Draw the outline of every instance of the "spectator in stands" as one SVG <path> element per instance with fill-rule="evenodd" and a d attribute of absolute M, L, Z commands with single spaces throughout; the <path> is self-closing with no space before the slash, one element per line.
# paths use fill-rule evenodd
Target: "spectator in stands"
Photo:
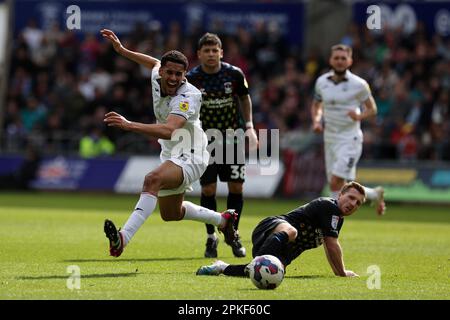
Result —
<path fill-rule="evenodd" d="M 91 126 L 89 130 L 88 134 L 82 137 L 79 144 L 79 155 L 83 158 L 92 158 L 102 156 L 111 155 L 114 153 L 115 149 L 114 143 L 110 141 L 108 137 L 104 135 L 102 128 L 98 126 Z"/>
<path fill-rule="evenodd" d="M 41 103 L 37 98 L 33 96 L 29 96 L 26 102 L 26 107 L 21 112 L 21 118 L 25 128 L 29 134 L 34 130 L 32 129 L 38 128 L 44 124 L 46 118 L 47 110 L 46 106 Z"/>

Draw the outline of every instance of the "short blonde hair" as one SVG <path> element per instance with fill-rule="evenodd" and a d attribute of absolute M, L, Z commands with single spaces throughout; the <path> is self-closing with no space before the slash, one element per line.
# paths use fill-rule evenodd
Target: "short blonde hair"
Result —
<path fill-rule="evenodd" d="M 348 190 L 352 188 L 356 190 L 361 194 L 362 194 L 364 198 L 363 201 L 364 203 L 366 199 L 366 194 L 365 189 L 362 185 L 357 182 L 353 181 L 352 181 L 345 183 L 341 190 L 341 194 L 345 194 Z"/>
<path fill-rule="evenodd" d="M 332 55 L 333 51 L 338 51 L 338 50 L 347 52 L 350 57 L 352 57 L 352 49 L 351 47 L 344 44 L 336 44 L 338 45 L 333 45 L 331 48 L 331 53 Z"/>

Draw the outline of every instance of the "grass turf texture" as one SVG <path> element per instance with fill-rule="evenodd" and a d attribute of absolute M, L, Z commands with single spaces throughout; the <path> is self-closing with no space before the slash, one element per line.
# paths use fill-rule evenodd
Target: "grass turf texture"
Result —
<path fill-rule="evenodd" d="M 196 276 L 195 272 L 199 266 L 210 263 L 214 260 L 203 258 L 206 237 L 204 224 L 189 221 L 175 222 L 162 222 L 157 211 L 153 213 L 120 257 L 114 258 L 108 256 L 108 242 L 103 232 L 104 218 L 112 219 L 119 226 L 124 224 L 137 200 L 137 196 L 52 193 L 0 193 L 0 299 L 129 299 L 198 300 L 245 299 L 257 300 L 344 299 L 450 299 L 450 211 L 449 207 L 389 205 L 386 216 L 377 218 L 373 208 L 366 205 L 352 217 L 347 218 L 340 236 L 346 267 L 358 273 L 360 278 L 340 278 L 333 275 L 322 247 L 305 252 L 288 267 L 286 277 L 280 287 L 273 291 L 258 290 L 249 279 L 241 278 Z M 240 225 L 240 233 L 247 251 L 251 252 L 250 235 L 255 225 L 265 216 L 284 213 L 303 203 L 291 200 L 256 200 L 246 199 L 244 213 Z M 219 258 L 231 263 L 246 263 L 252 258 L 235 259 L 220 234 Z M 66 285 L 70 274 L 67 267 L 77 265 L 81 270 L 80 289 L 69 290 Z M 372 274 L 367 272 L 370 265 L 377 265 L 381 272 L 381 288 L 369 290 L 367 284 Z M 218 204 L 218 208 L 225 208 L 223 198 Z M 197 203 L 199 199 L 189 199 Z"/>

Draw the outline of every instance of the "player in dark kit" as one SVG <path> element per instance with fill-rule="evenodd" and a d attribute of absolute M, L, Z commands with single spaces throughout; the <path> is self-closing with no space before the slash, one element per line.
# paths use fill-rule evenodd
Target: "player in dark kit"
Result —
<path fill-rule="evenodd" d="M 203 130 L 214 129 L 222 131 L 223 143 L 223 163 L 210 163 L 200 180 L 202 188 L 201 199 L 201 205 L 212 210 L 217 208 L 216 196 L 217 184 L 217 176 L 228 185 L 227 208 L 234 208 L 239 215 L 235 222 L 235 227 L 237 231 L 243 207 L 243 184 L 245 180 L 245 163 L 238 162 L 238 153 L 246 152 L 237 148 L 238 143 L 235 138 L 226 139 L 225 129 L 246 129 L 246 134 L 249 138 L 249 148 L 257 148 L 258 140 L 252 123 L 252 105 L 246 79 L 241 69 L 221 61 L 223 54 L 221 39 L 215 34 L 207 33 L 200 38 L 197 53 L 201 65 L 192 69 L 186 76 L 189 82 L 198 88 L 202 93 L 202 103 L 200 115 Z M 206 225 L 208 237 L 206 244 L 205 257 L 217 257 L 218 238 L 215 233 L 214 225 Z M 238 235 L 237 240 L 231 245 L 233 253 L 236 257 L 245 257 L 246 251 L 242 244 Z M 226 153 L 227 145 L 233 145 L 235 157 L 233 163 L 226 163 Z M 214 157 L 214 150 L 208 149 Z"/>
<path fill-rule="evenodd" d="M 258 224 L 254 230 L 252 236 L 253 249 L 252 253 L 253 257 L 264 255 L 272 255 L 278 257 L 285 267 L 286 267 L 304 251 L 318 247 L 323 244 L 328 261 L 335 275 L 346 277 L 359 276 L 352 271 L 345 269 L 342 254 L 342 250 L 338 240 L 339 233 L 344 221 L 344 217 L 352 214 L 365 202 L 365 191 L 363 186 L 355 182 L 347 182 L 341 190 L 338 199 L 324 197 L 316 199 L 284 215 L 267 217 Z M 196 275 L 215 275 L 224 274 L 230 276 L 248 276 L 248 264 L 238 265 L 231 265 L 219 260 L 211 265 L 200 267 Z"/>

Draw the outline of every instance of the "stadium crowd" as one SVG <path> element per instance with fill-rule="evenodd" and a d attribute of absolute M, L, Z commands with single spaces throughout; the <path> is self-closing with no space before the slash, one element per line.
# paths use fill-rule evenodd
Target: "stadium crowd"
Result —
<path fill-rule="evenodd" d="M 111 147 L 98 149 L 98 153 L 79 153 L 91 156 L 116 153 L 159 153 L 159 146 L 156 140 L 148 140 L 131 133 L 126 134 L 104 127 L 103 116 L 107 111 L 114 110 L 133 120 L 141 122 L 155 122 L 152 106 L 149 72 L 136 64 L 117 55 L 110 44 L 100 39 L 100 34 L 86 34 L 82 40 L 71 31 L 63 30 L 57 25 L 48 30 L 42 30 L 32 21 L 20 32 L 14 41 L 3 127 L 1 149 L 10 152 L 23 151 L 30 140 L 48 154 L 74 154 L 79 152 L 80 141 L 90 140 L 95 144 L 99 139 Z M 400 28 L 377 34 L 353 24 L 340 42 L 353 47 L 354 63 L 351 71 L 368 81 L 378 107 L 378 116 L 362 124 L 365 135 L 363 159 L 430 160 L 450 160 L 450 40 L 436 35 L 430 35 L 420 23 L 415 32 L 406 36 Z M 259 22 L 250 29 L 239 28 L 234 34 L 223 34 L 220 29 L 207 31 L 219 33 L 223 41 L 225 55 L 223 60 L 241 68 L 245 74 L 249 83 L 253 104 L 255 129 L 279 129 L 281 136 L 307 136 L 311 129 L 310 109 L 314 82 L 319 75 L 328 70 L 327 53 L 314 48 L 305 53 L 302 48 L 288 45 L 276 24 Z M 191 68 L 197 64 L 196 43 L 205 30 L 191 30 L 187 35 L 176 21 L 163 33 L 161 25 L 156 22 L 147 26 L 137 25 L 131 34 L 120 36 L 126 48 L 159 57 L 169 49 L 181 50 L 189 58 Z"/>

